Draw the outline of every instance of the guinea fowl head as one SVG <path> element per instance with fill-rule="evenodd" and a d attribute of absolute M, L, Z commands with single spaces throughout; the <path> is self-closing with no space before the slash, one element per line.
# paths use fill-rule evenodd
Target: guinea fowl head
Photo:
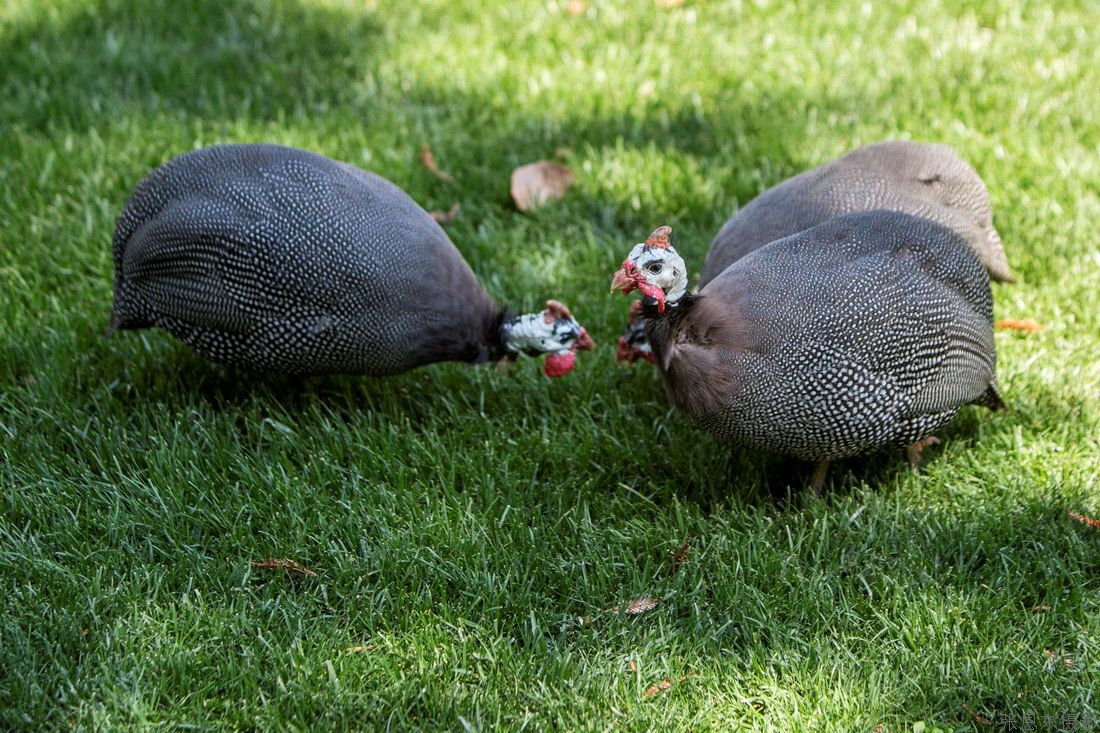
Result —
<path fill-rule="evenodd" d="M 687 290 L 688 279 L 684 261 L 668 242 L 672 229 L 667 226 L 661 226 L 650 235 L 645 242 L 636 245 L 614 275 L 611 285 L 611 291 L 620 290 L 625 294 L 637 289 L 656 302 L 658 311 L 664 312 L 666 304 L 675 305 Z"/>
<path fill-rule="evenodd" d="M 579 324 L 566 306 L 555 300 L 548 300 L 545 311 L 509 318 L 501 325 L 502 341 L 505 351 L 510 355 L 526 354 L 532 356 L 546 352 L 545 373 L 550 377 L 560 377 L 572 370 L 576 361 L 575 350 L 591 350 L 595 344 L 584 327 Z"/>

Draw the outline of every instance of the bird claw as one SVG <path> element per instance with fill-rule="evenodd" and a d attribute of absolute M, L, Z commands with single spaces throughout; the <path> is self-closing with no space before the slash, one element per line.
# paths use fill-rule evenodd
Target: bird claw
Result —
<path fill-rule="evenodd" d="M 926 436 L 905 448 L 905 454 L 910 467 L 915 473 L 919 472 L 922 460 L 922 454 L 925 448 L 934 445 L 941 445 L 941 440 L 934 436 Z"/>

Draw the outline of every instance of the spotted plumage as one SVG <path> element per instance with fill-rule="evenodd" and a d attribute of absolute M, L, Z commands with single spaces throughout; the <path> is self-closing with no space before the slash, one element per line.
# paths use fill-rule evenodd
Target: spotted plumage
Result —
<path fill-rule="evenodd" d="M 990 285 L 980 262 L 959 234 L 935 222 L 893 211 L 871 211 L 842 216 L 758 249 L 732 264 L 697 293 L 668 299 L 661 314 L 655 300 L 646 299 L 647 335 L 672 404 L 728 442 L 824 462 L 858 454 L 886 445 L 911 445 L 943 425 L 966 403 L 1001 406 L 996 384 Z M 626 292 L 641 278 L 657 283 L 639 269 L 632 284 L 615 275 Z M 666 279 L 658 284 L 667 294 L 683 283 Z M 652 262 L 657 250 L 647 250 L 640 259 Z"/>
<path fill-rule="evenodd" d="M 546 352 L 571 362 L 573 348 L 590 348 L 591 340 L 565 307 L 556 303 L 532 317 L 516 317 L 494 304 L 440 226 L 400 188 L 372 173 L 306 151 L 266 144 L 222 145 L 192 152 L 169 161 L 148 175 L 131 195 L 118 222 L 112 247 L 116 270 L 112 330 L 160 326 L 214 361 L 250 369 L 300 375 L 339 372 L 390 375 L 436 361 L 453 360 L 476 363 L 522 353 Z M 546 341 L 511 343 L 508 334 L 522 320 Z"/>
<path fill-rule="evenodd" d="M 993 223 L 988 191 L 980 176 L 948 146 L 907 141 L 887 141 L 861 147 L 834 161 L 791 178 L 757 196 L 729 219 L 713 240 L 700 279 L 704 286 L 731 264 L 761 246 L 845 214 L 882 209 L 898 211 L 934 221 L 957 233 L 972 248 L 993 280 L 1013 281 L 1001 239 Z"/>

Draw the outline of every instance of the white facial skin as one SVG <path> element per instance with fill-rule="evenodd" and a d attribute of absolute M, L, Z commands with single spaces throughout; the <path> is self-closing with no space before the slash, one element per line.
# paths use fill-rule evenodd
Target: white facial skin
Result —
<path fill-rule="evenodd" d="M 522 315 L 503 326 L 505 349 L 513 354 L 525 353 L 530 354 L 544 353 L 557 354 L 571 351 L 580 338 L 583 330 L 579 323 L 574 319 L 557 318 L 547 324 L 545 312 Z"/>
<path fill-rule="evenodd" d="M 634 264 L 646 281 L 664 291 L 667 305 L 674 305 L 687 291 L 688 284 L 687 269 L 684 261 L 672 247 L 655 247 L 640 243 L 632 249 L 627 259 Z"/>

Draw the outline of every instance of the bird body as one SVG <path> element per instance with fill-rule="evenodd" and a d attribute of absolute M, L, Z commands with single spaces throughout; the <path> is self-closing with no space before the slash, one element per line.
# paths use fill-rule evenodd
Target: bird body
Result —
<path fill-rule="evenodd" d="M 116 267 L 112 330 L 160 326 L 212 360 L 249 369 L 302 375 L 338 372 L 390 375 L 436 361 L 453 360 L 475 363 L 530 351 L 545 351 L 560 359 L 547 371 L 560 371 L 565 360 L 572 366 L 572 348 L 590 348 L 591 340 L 567 310 L 555 302 L 545 313 L 515 318 L 493 302 L 442 228 L 402 190 L 380 176 L 311 152 L 267 144 L 235 144 L 197 150 L 171 160 L 149 174 L 130 197 L 117 224 L 112 248 Z M 525 339 L 508 339 L 512 329 L 525 327 Z"/>
<path fill-rule="evenodd" d="M 733 263 L 698 292 L 667 299 L 647 297 L 642 306 L 648 340 L 671 402 L 692 419 L 728 442 L 821 462 L 862 453 L 884 445 L 913 445 L 950 420 L 964 404 L 1001 405 L 996 385 L 990 285 L 981 264 L 959 234 L 935 222 L 894 211 L 877 210 L 841 216 L 759 248 Z M 626 292 L 645 283 L 666 293 L 682 292 L 666 272 L 682 270 L 682 261 L 666 242 L 663 247 L 637 246 L 612 283 Z"/>
<path fill-rule="evenodd" d="M 1013 281 L 1001 239 L 993 223 L 988 191 L 980 176 L 950 146 L 899 140 L 866 145 L 824 165 L 795 176 L 762 193 L 736 212 L 725 224 L 713 240 L 700 279 L 704 286 L 737 260 L 761 246 L 815 226 L 837 216 L 878 209 L 897 211 L 932 220 L 959 234 L 978 257 L 994 281 Z"/>

